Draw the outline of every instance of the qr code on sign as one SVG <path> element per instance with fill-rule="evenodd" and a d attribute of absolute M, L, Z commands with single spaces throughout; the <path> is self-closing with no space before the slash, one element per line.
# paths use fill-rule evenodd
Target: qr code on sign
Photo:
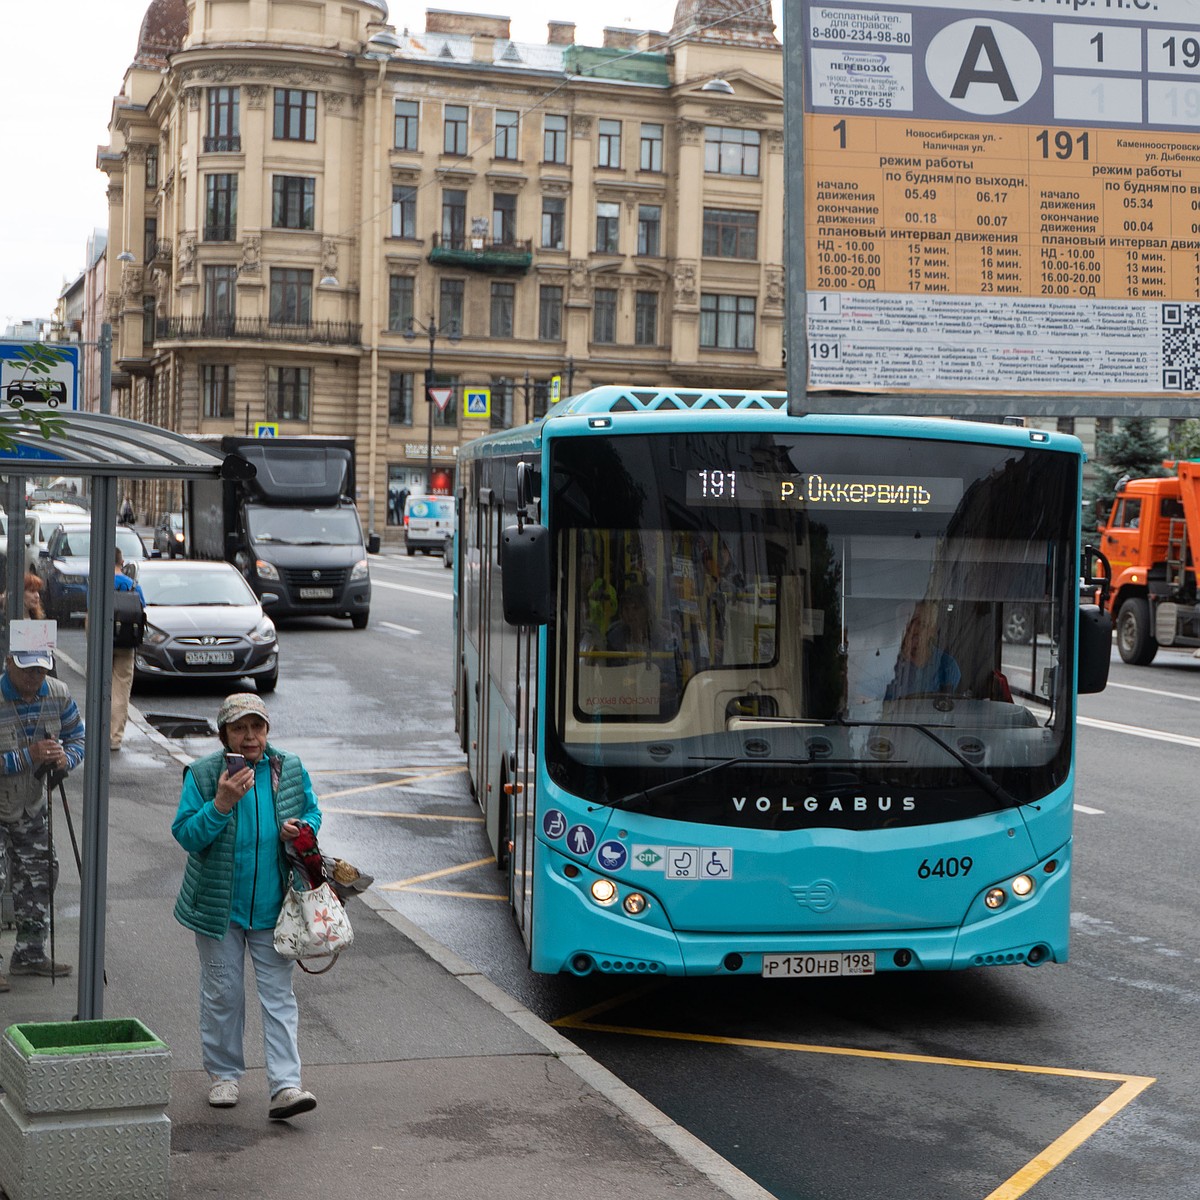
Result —
<path fill-rule="evenodd" d="M 1200 303 L 1169 303 L 1162 305 L 1161 316 L 1162 387 L 1164 391 L 1200 391 Z"/>

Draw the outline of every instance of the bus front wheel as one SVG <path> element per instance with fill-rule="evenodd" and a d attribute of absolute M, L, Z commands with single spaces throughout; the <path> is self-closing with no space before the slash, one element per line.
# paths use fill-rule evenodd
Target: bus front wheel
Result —
<path fill-rule="evenodd" d="M 1149 603 L 1144 597 L 1134 597 L 1124 601 L 1119 610 L 1117 620 L 1117 644 L 1122 661 L 1132 665 L 1147 665 L 1152 662 L 1157 652 L 1158 644 L 1151 631 Z"/>

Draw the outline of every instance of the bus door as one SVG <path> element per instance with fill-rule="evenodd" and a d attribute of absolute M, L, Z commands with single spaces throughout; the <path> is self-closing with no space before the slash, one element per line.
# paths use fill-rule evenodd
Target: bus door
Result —
<path fill-rule="evenodd" d="M 536 735 L 538 652 L 538 627 L 528 626 L 516 630 L 516 668 L 517 672 L 516 711 L 516 764 L 509 784 L 510 792 L 508 799 L 513 846 L 510 863 L 510 899 L 515 919 L 527 946 L 530 942 L 534 843 L 535 839 Z"/>
<path fill-rule="evenodd" d="M 479 494 L 479 569 L 477 575 L 478 594 L 476 598 L 478 661 L 478 677 L 476 681 L 476 719 L 474 731 L 476 795 L 485 816 L 485 823 L 489 837 L 499 857 L 500 845 L 495 825 L 498 805 L 488 789 L 490 774 L 490 730 L 489 723 L 491 676 L 491 652 L 493 572 L 496 565 L 497 543 L 496 523 L 500 510 L 490 487 L 482 487 Z"/>

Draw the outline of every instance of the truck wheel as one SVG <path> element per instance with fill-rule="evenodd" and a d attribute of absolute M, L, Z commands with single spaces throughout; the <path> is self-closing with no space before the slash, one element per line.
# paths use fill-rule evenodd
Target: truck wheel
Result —
<path fill-rule="evenodd" d="M 369 611 L 365 612 L 357 612 L 351 615 L 352 627 L 356 630 L 361 630 L 367 628 L 369 617 Z"/>
<path fill-rule="evenodd" d="M 406 550 L 407 556 L 411 557 L 415 556 L 415 547 L 409 546 L 406 545 Z"/>
<path fill-rule="evenodd" d="M 1013 602 L 1006 607 L 1003 629 L 1004 641 L 1014 644 L 1027 644 L 1033 641 L 1035 633 L 1033 606 Z"/>
<path fill-rule="evenodd" d="M 1151 632 L 1148 600 L 1140 597 L 1127 599 L 1121 606 L 1117 618 L 1117 645 L 1122 661 L 1132 665 L 1147 665 L 1152 662 L 1157 652 L 1158 644 Z"/>

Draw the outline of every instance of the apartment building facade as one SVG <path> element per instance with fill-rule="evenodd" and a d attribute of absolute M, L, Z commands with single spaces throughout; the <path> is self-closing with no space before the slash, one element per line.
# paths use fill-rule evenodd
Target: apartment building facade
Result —
<path fill-rule="evenodd" d="M 542 416 L 557 398 L 600 383 L 779 388 L 784 387 L 784 174 L 782 54 L 770 20 L 752 0 L 680 0 L 670 31 L 606 30 L 603 47 L 578 46 L 571 23 L 552 22 L 544 45 L 512 41 L 508 19 L 430 9 L 422 33 L 393 29 L 383 0 L 153 0 L 97 163 L 110 179 L 106 316 L 114 329 L 114 412 L 188 433 L 242 432 L 267 422 L 281 433 L 356 436 L 363 523 L 381 530 L 397 516 L 388 499 L 402 489 L 453 491 L 457 447 L 480 433 Z M 169 493 L 142 496 L 145 511 L 172 504 Z"/>

